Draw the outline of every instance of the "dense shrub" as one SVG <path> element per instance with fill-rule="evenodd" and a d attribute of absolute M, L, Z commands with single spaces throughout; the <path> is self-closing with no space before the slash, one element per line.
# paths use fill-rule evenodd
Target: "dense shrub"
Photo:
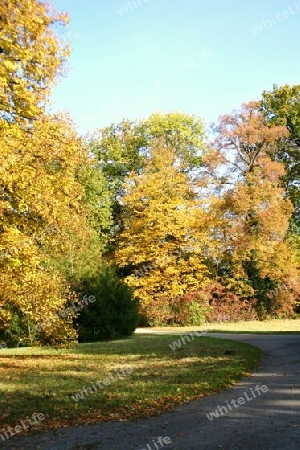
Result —
<path fill-rule="evenodd" d="M 189 306 L 189 321 L 188 325 L 192 325 L 197 326 L 203 325 L 206 321 L 206 315 L 209 313 L 210 309 L 209 307 L 201 303 L 196 301 L 192 301 Z"/>
<path fill-rule="evenodd" d="M 169 297 L 164 296 L 158 296 L 152 299 L 152 301 L 147 304 L 144 304 L 140 311 L 140 325 L 145 326 L 159 326 L 173 324 L 174 315 L 171 310 Z"/>
<path fill-rule="evenodd" d="M 30 327 L 32 326 L 28 320 L 23 316 L 19 308 L 13 305 L 9 305 L 5 308 L 10 312 L 11 318 L 7 327 L 1 324 L 0 329 L 0 341 L 5 342 L 8 347 L 17 347 L 21 345 L 26 346 L 32 345 L 32 341 L 30 339 Z"/>
<path fill-rule="evenodd" d="M 8 305 L 7 309 L 10 314 L 10 320 L 7 326 L 0 324 L 0 341 L 5 342 L 8 347 L 18 347 L 46 345 L 59 346 L 64 345 L 68 345 L 77 343 L 77 334 L 73 326 L 72 318 L 70 317 L 63 319 L 57 315 L 49 316 L 47 320 L 38 324 L 27 318 L 18 307 L 14 305 Z"/>
<path fill-rule="evenodd" d="M 245 320 L 254 320 L 259 318 L 255 309 L 257 303 L 257 299 L 244 299 L 239 295 L 227 289 L 220 284 L 213 283 L 206 287 L 205 292 L 211 309 L 206 317 L 208 322 L 238 321 Z"/>
<path fill-rule="evenodd" d="M 168 325 L 188 326 L 190 325 L 199 326 L 206 322 L 248 321 L 252 320 L 265 319 L 271 317 L 277 317 L 281 318 L 294 316 L 295 312 L 299 289 L 294 286 L 287 288 L 278 288 L 266 292 L 259 300 L 253 297 L 254 289 L 248 288 L 243 283 L 225 286 L 220 282 L 212 282 L 200 291 L 195 291 L 170 298 L 164 295 L 158 296 L 146 305 L 142 311 L 143 325 L 157 326 Z"/>
<path fill-rule="evenodd" d="M 209 311 L 209 306 L 207 298 L 201 293 L 195 291 L 182 295 L 178 295 L 171 298 L 164 296 L 159 296 L 146 306 L 143 312 L 144 319 L 148 325 L 153 326 L 171 325 L 184 326 L 194 325 L 197 326 L 201 325 L 205 322 L 205 318 Z"/>
<path fill-rule="evenodd" d="M 269 298 L 269 305 L 268 312 L 273 316 L 280 318 L 286 318 L 291 317 L 295 315 L 296 307 L 296 301 L 295 296 L 293 292 L 289 290 L 280 290 L 274 295 Z"/>
<path fill-rule="evenodd" d="M 81 290 L 86 296 L 95 296 L 95 301 L 82 310 L 77 320 L 79 337 L 79 342 L 93 342 L 101 340 L 117 338 L 131 335 L 134 331 L 138 321 L 138 308 L 137 301 L 133 299 L 132 291 L 117 275 L 115 269 L 105 266 L 99 276 L 85 280 L 84 285 Z"/>

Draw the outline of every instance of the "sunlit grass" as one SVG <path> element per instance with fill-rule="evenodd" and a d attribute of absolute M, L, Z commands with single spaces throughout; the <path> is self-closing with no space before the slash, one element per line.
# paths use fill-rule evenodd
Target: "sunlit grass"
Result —
<path fill-rule="evenodd" d="M 178 332 L 203 331 L 216 332 L 239 333 L 257 333 L 261 334 L 278 333 L 300 333 L 300 317 L 295 319 L 275 319 L 263 321 L 244 321 L 232 323 L 228 322 L 222 323 L 216 323 L 206 324 L 201 327 L 190 326 L 188 327 L 162 327 L 144 328 L 139 331 L 167 331 Z"/>
<path fill-rule="evenodd" d="M 48 349 L 34 348 L 2 349 L 0 355 L 0 426 L 13 425 L 36 412 L 43 413 L 47 418 L 39 425 L 44 428 L 82 423 L 94 423 L 107 420 L 125 420 L 132 418 L 149 416 L 171 408 L 175 405 L 219 391 L 235 383 L 244 375 L 250 372 L 260 360 L 261 353 L 258 349 L 241 343 L 203 337 L 198 337 L 174 351 L 168 346 L 179 337 L 136 335 L 127 339 L 91 344 L 81 344 L 69 349 Z M 86 396 L 76 403 L 71 397 L 83 389 L 95 385 L 96 380 L 101 381 L 114 375 L 114 382 Z M 118 373 L 129 368 L 133 371 L 126 376 L 118 377 Z"/>

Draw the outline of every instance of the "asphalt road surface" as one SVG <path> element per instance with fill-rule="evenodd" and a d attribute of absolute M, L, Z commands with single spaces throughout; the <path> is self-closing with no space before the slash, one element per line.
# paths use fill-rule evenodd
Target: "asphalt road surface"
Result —
<path fill-rule="evenodd" d="M 99 423 L 101 424 L 51 430 L 46 432 L 39 432 L 26 436 L 16 435 L 0 443 L 0 449 L 14 450 L 157 450 L 300 450 L 300 335 L 283 335 L 209 334 L 213 336 L 245 342 L 261 348 L 265 353 L 265 358 L 257 371 L 234 387 L 216 395 L 204 398 L 176 408 L 172 411 L 159 416 L 136 421 Z M 209 415 L 215 413 L 214 417 Z"/>

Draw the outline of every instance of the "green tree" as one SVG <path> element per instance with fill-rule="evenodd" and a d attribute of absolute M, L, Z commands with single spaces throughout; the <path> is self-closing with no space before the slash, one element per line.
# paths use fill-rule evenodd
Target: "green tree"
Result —
<path fill-rule="evenodd" d="M 78 175 L 78 179 L 84 188 L 83 202 L 88 208 L 89 213 L 88 217 L 88 221 L 91 227 L 95 230 L 97 235 L 99 238 L 102 245 L 102 252 L 104 252 L 107 248 L 112 222 L 112 212 L 111 208 L 112 204 L 112 197 L 107 185 L 107 181 L 102 172 L 99 164 L 94 161 L 89 164 L 89 165 L 82 168 Z"/>
<path fill-rule="evenodd" d="M 181 161 L 181 171 L 187 171 L 200 167 L 203 155 L 205 151 L 204 126 L 202 120 L 186 114 L 176 113 L 168 114 L 153 114 L 147 120 L 132 122 L 125 120 L 117 125 L 113 124 L 96 132 L 88 144 L 92 152 L 99 161 L 101 169 L 108 182 L 109 189 L 114 199 L 113 205 L 114 233 L 122 230 L 122 208 L 118 200 L 124 193 L 123 187 L 125 178 L 133 171 L 142 174 L 145 164 L 150 155 L 151 147 L 160 140 L 167 147 L 173 149 Z"/>
<path fill-rule="evenodd" d="M 284 163 L 286 169 L 286 173 L 283 179 L 285 188 L 294 206 L 293 220 L 297 227 L 300 228 L 300 85 L 289 86 L 289 85 L 280 86 L 274 85 L 273 90 L 269 92 L 264 90 L 262 101 L 262 109 L 269 123 L 286 127 L 289 133 L 279 144 L 275 155 L 275 159 Z"/>
<path fill-rule="evenodd" d="M 79 342 L 93 342 L 102 340 L 122 337 L 131 335 L 134 331 L 138 322 L 138 310 L 137 301 L 133 298 L 132 291 L 118 276 L 115 269 L 113 267 L 103 264 L 102 269 L 98 272 L 97 276 L 88 277 L 85 281 L 84 292 L 89 296 L 91 295 L 95 297 L 95 301 L 87 308 L 82 311 L 77 321 L 78 325 Z"/>

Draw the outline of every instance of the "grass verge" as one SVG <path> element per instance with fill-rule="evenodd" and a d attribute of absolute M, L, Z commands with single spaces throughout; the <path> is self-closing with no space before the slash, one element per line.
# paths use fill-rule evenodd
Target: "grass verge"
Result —
<path fill-rule="evenodd" d="M 140 332 L 162 331 L 175 332 L 182 333 L 180 332 L 198 331 L 202 331 L 226 333 L 242 333 L 265 334 L 300 334 L 300 318 L 295 319 L 275 319 L 263 321 L 245 321 L 237 322 L 217 323 L 205 324 L 201 327 L 197 326 L 181 327 L 164 327 L 142 328 Z"/>
<path fill-rule="evenodd" d="M 47 428 L 112 420 L 124 420 L 154 415 L 172 408 L 176 405 L 220 391 L 232 385 L 255 368 L 261 359 L 261 351 L 247 344 L 204 337 L 198 337 L 176 350 L 172 350 L 169 345 L 174 343 L 174 336 L 158 335 L 136 335 L 128 339 L 90 344 L 81 344 L 69 349 L 49 349 L 31 348 L 5 349 L 0 351 L 0 427 L 13 426 L 20 421 L 32 416 L 33 412 L 43 413 L 46 419 L 40 423 L 39 428 Z M 115 381 L 101 388 L 96 384 L 97 380 L 103 385 L 104 379 L 113 377 Z M 83 387 L 89 393 L 78 401 L 73 400 L 75 393 L 83 393 Z M 126 376 L 121 377 L 116 374 L 124 373 L 129 367 L 133 371 Z"/>

